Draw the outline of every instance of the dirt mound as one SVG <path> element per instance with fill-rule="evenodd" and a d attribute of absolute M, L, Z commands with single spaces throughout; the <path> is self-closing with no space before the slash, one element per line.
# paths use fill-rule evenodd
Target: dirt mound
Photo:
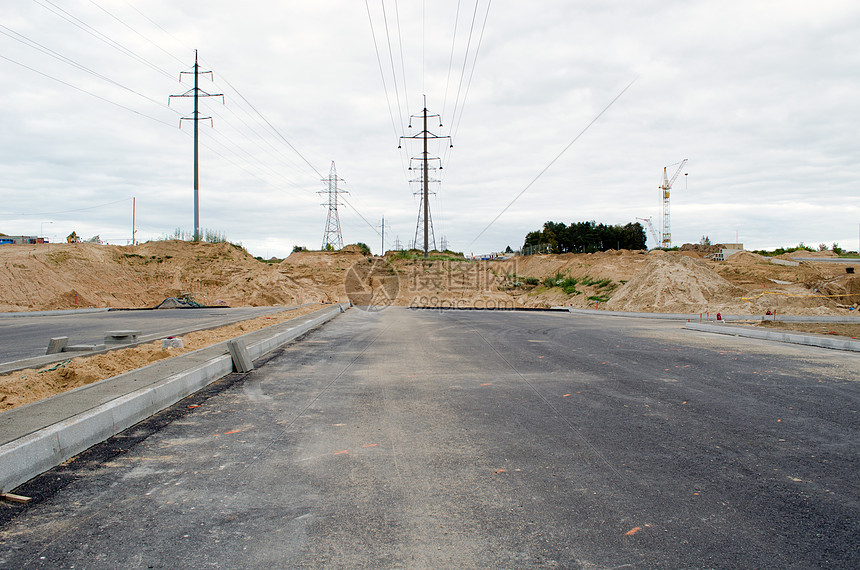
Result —
<path fill-rule="evenodd" d="M 705 248 L 691 247 L 682 252 L 612 251 L 584 254 L 516 256 L 506 260 L 470 261 L 446 255 L 423 256 L 400 252 L 381 258 L 366 257 L 355 244 L 335 252 L 313 251 L 295 252 L 280 263 L 268 263 L 255 259 L 242 248 L 226 243 L 218 244 L 160 241 L 129 247 L 88 244 L 47 244 L 0 247 L 0 312 L 101 307 L 153 307 L 168 297 L 189 298 L 203 305 L 259 306 L 345 301 L 349 298 L 345 286 L 350 268 L 362 268 L 356 275 L 375 275 L 384 282 L 398 281 L 395 305 L 454 303 L 458 306 L 492 305 L 518 307 L 570 306 L 588 308 L 620 307 L 635 311 L 707 311 L 716 307 L 745 312 L 764 312 L 769 308 L 786 313 L 839 313 L 838 304 L 853 304 L 854 296 L 829 298 L 817 292 L 846 274 L 840 264 L 803 261 L 797 266 L 772 265 L 753 253 L 741 252 L 720 263 L 700 259 Z M 853 289 L 842 293 L 839 284 L 831 286 L 832 295 L 853 295 Z M 380 263 L 389 269 L 377 274 L 369 268 Z M 368 281 L 369 292 L 376 285 Z"/>
<path fill-rule="evenodd" d="M 787 254 L 789 257 L 806 258 L 821 258 L 838 257 L 838 255 L 831 250 L 813 251 L 802 250 L 798 250 Z"/>
<path fill-rule="evenodd" d="M 338 251 L 300 251 L 291 253 L 288 257 L 281 262 L 280 266 L 301 266 L 303 265 L 315 268 L 339 268 L 363 261 L 365 257 L 358 246 L 347 246 Z"/>
<path fill-rule="evenodd" d="M 693 244 L 687 243 L 682 245 L 679 249 L 681 251 L 692 251 L 697 252 L 703 255 L 718 253 L 722 247 L 721 245 L 713 245 Z"/>
<path fill-rule="evenodd" d="M 653 257 L 645 267 L 631 280 L 618 289 L 607 304 L 606 309 L 613 310 L 655 312 L 676 312 L 680 313 L 724 310 L 729 307 L 738 307 L 743 292 L 711 269 L 706 262 L 685 255 L 667 254 Z"/>
<path fill-rule="evenodd" d="M 725 260 L 727 264 L 739 266 L 749 266 L 764 263 L 768 263 L 768 260 L 757 254 L 746 251 L 742 251 L 732 255 Z"/>
<path fill-rule="evenodd" d="M 860 276 L 854 275 L 843 275 L 843 276 L 820 285 L 819 289 L 821 293 L 827 295 L 836 302 L 843 305 L 858 306 L 860 303 Z"/>
<path fill-rule="evenodd" d="M 260 262 L 240 247 L 229 244 L 192 243 L 180 241 L 157 241 L 135 246 L 111 246 L 91 244 L 53 244 L 18 246 L 3 246 L 0 250 L 0 263 L 6 270 L 0 272 L 0 311 L 71 309 L 93 306 L 138 308 L 155 306 L 166 298 L 189 296 L 199 303 L 208 305 L 225 304 L 236 306 L 280 305 L 345 300 L 345 295 L 332 284 L 339 281 L 332 271 L 311 271 L 306 267 L 292 272 L 288 264 L 277 265 Z M 337 259 L 348 258 L 362 259 L 361 254 L 336 252 L 327 256 Z M 333 261 L 325 266 L 338 266 L 337 261 Z M 317 261 L 315 269 L 325 264 Z"/>

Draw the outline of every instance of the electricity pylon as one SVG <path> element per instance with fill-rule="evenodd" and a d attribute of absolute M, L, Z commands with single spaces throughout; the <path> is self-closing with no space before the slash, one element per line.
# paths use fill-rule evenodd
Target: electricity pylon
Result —
<path fill-rule="evenodd" d="M 192 120 L 194 123 L 194 241 L 198 241 L 200 237 L 199 212 L 199 163 L 198 124 L 200 120 L 209 120 L 212 124 L 212 117 L 200 117 L 198 101 L 200 97 L 222 97 L 222 105 L 224 102 L 224 94 L 209 94 L 199 88 L 198 80 L 200 75 L 209 75 L 214 82 L 213 71 L 200 71 L 197 58 L 197 51 L 195 48 L 195 62 L 193 67 L 193 71 L 186 71 L 180 72 L 180 83 L 184 74 L 194 74 L 194 87 L 185 93 L 178 95 L 170 95 L 168 99 L 168 106 L 173 97 L 194 97 L 194 109 L 192 117 L 184 117 L 180 118 L 180 129 L 183 120 Z"/>
<path fill-rule="evenodd" d="M 332 160 L 329 176 L 321 181 L 327 184 L 327 189 L 317 192 L 321 194 L 328 193 L 328 202 L 321 205 L 328 206 L 328 212 L 325 231 L 321 250 L 333 249 L 338 250 L 343 249 L 343 241 L 337 208 L 338 204 L 338 199 L 336 195 L 348 193 L 347 191 L 339 189 L 337 183 L 344 180 L 337 178 L 335 163 Z"/>
<path fill-rule="evenodd" d="M 428 114 L 425 95 L 424 100 L 424 107 L 420 115 L 411 115 L 409 127 L 411 129 L 411 118 L 423 118 L 423 130 L 410 137 L 402 136 L 401 139 L 418 139 L 423 140 L 423 150 L 421 157 L 411 158 L 409 170 L 412 170 L 411 161 L 416 160 L 421 163 L 421 176 L 417 179 L 409 182 L 421 181 L 422 185 L 421 204 L 419 212 L 418 225 L 416 229 L 416 244 L 418 240 L 419 229 L 423 221 L 423 241 L 424 257 L 428 258 L 431 228 L 429 205 L 430 161 L 440 161 L 439 157 L 430 157 L 428 150 L 428 140 L 435 139 L 450 139 L 450 136 L 438 136 L 428 130 L 428 118 L 441 116 L 437 114 Z M 441 163 L 437 169 L 442 168 Z M 434 239 L 434 250 L 435 248 L 435 237 Z"/>
<path fill-rule="evenodd" d="M 435 166 L 423 167 L 424 161 L 419 158 L 411 158 L 409 170 L 417 170 L 419 174 L 415 177 L 410 179 L 409 182 L 418 184 L 418 189 L 413 194 L 419 196 L 419 208 L 414 239 L 416 249 L 422 243 L 421 236 L 423 227 L 423 239 L 425 255 L 426 258 L 430 249 L 436 250 L 435 235 L 429 205 L 429 195 L 436 193 L 429 190 L 429 183 L 435 184 L 440 182 L 439 178 L 434 178 L 432 174 L 439 168 Z M 426 161 L 433 164 L 440 159 L 436 157 L 431 157 Z M 412 167 L 412 161 L 417 161 L 422 166 Z M 428 179 L 428 183 L 424 185 L 424 176 L 426 172 Z"/>

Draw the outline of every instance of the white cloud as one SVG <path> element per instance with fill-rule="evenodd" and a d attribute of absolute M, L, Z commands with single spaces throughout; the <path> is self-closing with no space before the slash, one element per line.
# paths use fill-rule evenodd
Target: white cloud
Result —
<path fill-rule="evenodd" d="M 492 3 L 472 81 L 470 58 L 459 89 L 464 53 L 475 4 L 461 3 L 456 40 L 452 35 L 457 1 L 436 2 L 423 14 L 418 4 L 385 2 L 399 93 L 396 97 L 380 2 L 369 2 L 390 102 L 386 99 L 364 2 L 131 2 L 163 31 L 123 2 L 97 0 L 111 15 L 89 2 L 66 0 L 54 3 L 144 57 L 148 64 L 133 60 L 35 3 L 13 3 L 3 25 L 147 97 L 141 97 L 0 35 L 0 53 L 10 59 L 131 108 L 147 117 L 122 109 L 5 60 L 0 60 L 0 111 L 5 129 L 0 144 L 0 232 L 32 233 L 46 220 L 52 235 L 99 233 L 124 243 L 130 233 L 130 203 L 83 209 L 137 196 L 139 237 L 156 237 L 192 227 L 190 122 L 175 128 L 191 110 L 190 99 L 166 99 L 191 87 L 175 79 L 192 64 L 193 48 L 199 48 L 203 67 L 215 71 L 214 83 L 204 78 L 201 88 L 226 94 L 226 104 L 207 99 L 202 111 L 214 117 L 215 129 L 201 123 L 201 223 L 263 255 L 286 255 L 294 244 L 319 247 L 327 214 L 318 191 L 333 159 L 351 194 L 346 197 L 373 226 L 385 214 L 391 240 L 410 241 L 414 235 L 418 204 L 407 184 L 406 160 L 420 149 L 397 150 L 400 123 L 421 110 L 423 93 L 432 112 L 445 112 L 443 134 L 457 126 L 453 152 L 442 147 L 432 150 L 445 158 L 443 183 L 432 203 L 437 240 L 444 234 L 454 249 L 482 252 L 521 245 L 524 235 L 547 220 L 625 223 L 640 217 L 660 218 L 659 185 L 663 165 L 691 159 L 672 193 L 672 229 L 674 242 L 740 238 L 751 247 L 827 242 L 855 248 L 860 205 L 856 98 L 860 57 L 853 38 L 860 22 L 860 6 L 847 2 L 710 2 Z M 636 76 L 636 84 L 479 239 L 476 235 Z M 345 242 L 364 241 L 377 251 L 380 236 L 347 205 L 340 210 Z M 246 96 L 313 165 L 315 170 L 262 124 L 230 85 Z M 476 48 L 487 3 L 479 2 L 471 50 Z M 469 85 L 461 122 L 451 118 L 458 89 L 462 100 Z"/>

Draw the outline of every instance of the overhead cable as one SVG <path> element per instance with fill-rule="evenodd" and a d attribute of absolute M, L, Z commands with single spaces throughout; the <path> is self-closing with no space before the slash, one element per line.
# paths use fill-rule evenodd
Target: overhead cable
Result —
<path fill-rule="evenodd" d="M 82 30 L 117 50 L 158 72 L 170 78 L 174 78 L 173 74 L 163 69 L 119 43 L 55 4 L 49 0 L 32 0 L 39 5 Z"/>
<path fill-rule="evenodd" d="M 118 107 L 167 126 L 174 127 L 174 125 L 162 120 L 140 112 L 136 110 L 108 99 L 67 82 L 47 74 L 34 68 L 9 58 L 0 54 L 0 58 L 25 68 L 38 74 L 89 95 Z"/>
<path fill-rule="evenodd" d="M 513 198 L 491 222 L 470 242 L 470 246 L 476 242 L 519 198 L 569 149 L 596 121 L 600 119 L 605 112 L 628 90 L 638 78 L 635 78 L 590 121 L 558 155 L 550 161 L 544 169 L 540 171 L 528 185 Z"/>

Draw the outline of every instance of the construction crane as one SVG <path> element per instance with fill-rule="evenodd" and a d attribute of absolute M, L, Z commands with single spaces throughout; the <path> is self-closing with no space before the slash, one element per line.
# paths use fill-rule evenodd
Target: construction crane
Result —
<path fill-rule="evenodd" d="M 669 211 L 670 197 L 670 192 L 672 185 L 675 181 L 688 160 L 684 158 L 681 162 L 672 164 L 664 167 L 662 183 L 659 188 L 662 190 L 663 214 L 662 239 L 660 246 L 664 248 L 671 248 L 670 217 Z M 677 169 L 670 179 L 667 174 L 667 169 L 678 164 Z"/>
<path fill-rule="evenodd" d="M 653 225 L 652 221 L 652 217 L 645 218 L 641 218 L 637 217 L 636 220 L 641 220 L 645 222 L 652 238 L 654 244 L 652 248 L 658 247 L 660 243 L 657 233 Z"/>

